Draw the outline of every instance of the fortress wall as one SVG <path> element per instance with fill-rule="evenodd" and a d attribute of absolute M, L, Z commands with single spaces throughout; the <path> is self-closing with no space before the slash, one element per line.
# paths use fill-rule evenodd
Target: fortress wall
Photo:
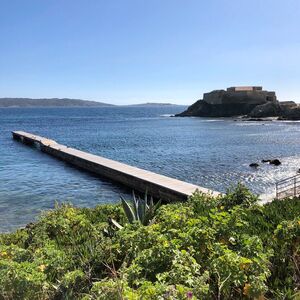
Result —
<path fill-rule="evenodd" d="M 264 104 L 269 101 L 277 101 L 276 98 L 275 92 L 271 92 L 259 90 L 246 90 L 232 91 L 216 90 L 218 91 L 213 91 L 209 93 L 205 93 L 203 99 L 207 103 L 212 105 L 231 104 L 240 104 L 259 105 Z"/>

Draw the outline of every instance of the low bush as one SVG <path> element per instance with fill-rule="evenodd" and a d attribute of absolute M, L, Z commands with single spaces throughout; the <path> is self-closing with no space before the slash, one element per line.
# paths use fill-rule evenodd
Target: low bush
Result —
<path fill-rule="evenodd" d="M 69 204 L 65 204 L 43 214 L 36 223 L 8 234 L 0 234 L 0 299 L 147 299 L 294 299 L 300 296 L 300 199 L 275 200 L 262 206 L 257 204 L 257 197 L 251 194 L 245 187 L 238 185 L 237 189 L 231 189 L 226 195 L 215 198 L 197 192 L 185 203 L 176 203 L 163 205 L 158 208 L 152 221 L 146 226 L 137 221 L 128 222 L 121 204 L 98 206 L 94 208 L 76 208 Z M 113 219 L 122 226 L 116 227 L 109 221 Z"/>

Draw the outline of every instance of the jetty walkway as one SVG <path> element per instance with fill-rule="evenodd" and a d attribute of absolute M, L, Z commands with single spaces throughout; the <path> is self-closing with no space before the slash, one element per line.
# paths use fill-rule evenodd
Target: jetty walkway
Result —
<path fill-rule="evenodd" d="M 156 198 L 160 198 L 166 201 L 184 201 L 197 190 L 204 193 L 208 193 L 216 196 L 221 193 L 214 191 L 195 185 L 172 178 L 152 172 L 135 167 L 119 162 L 85 152 L 60 144 L 53 140 L 42 137 L 29 133 L 21 131 L 13 131 L 12 134 L 14 139 L 28 145 L 34 145 L 42 151 L 82 169 L 92 172 L 102 177 L 118 183 L 139 192 L 144 193 L 147 191 L 148 194 Z"/>

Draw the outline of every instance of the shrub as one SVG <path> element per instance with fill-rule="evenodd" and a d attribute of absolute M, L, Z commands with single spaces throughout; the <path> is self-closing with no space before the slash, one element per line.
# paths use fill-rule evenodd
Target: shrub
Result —
<path fill-rule="evenodd" d="M 240 205 L 244 207 L 249 207 L 252 205 L 256 204 L 258 201 L 258 196 L 257 196 L 253 194 L 243 185 L 239 183 L 238 183 L 237 187 L 228 189 L 226 195 L 222 197 L 220 203 L 225 206 L 226 210 L 227 209 L 231 208 L 237 205 Z"/>
<path fill-rule="evenodd" d="M 0 292 L 1 298 L 6 299 L 46 299 L 51 293 L 51 288 L 50 284 L 46 281 L 46 276 L 43 272 L 42 267 L 28 261 L 20 262 L 11 261 L 9 260 L 0 260 Z"/>
<path fill-rule="evenodd" d="M 0 299 L 166 299 L 264 299 L 292 299 L 299 296 L 300 278 L 299 270 L 300 258 L 300 199 L 275 200 L 271 203 L 261 206 L 257 204 L 257 197 L 252 195 L 245 187 L 239 185 L 236 189 L 216 198 L 196 192 L 186 203 L 165 204 L 159 207 L 152 222 L 145 226 L 140 222 L 128 222 L 121 205 L 101 205 L 91 209 L 83 208 L 76 208 L 69 204 L 59 206 L 41 216 L 38 222 L 10 234 L 0 234 Z M 114 219 L 123 226 L 112 229 L 110 219 Z"/>

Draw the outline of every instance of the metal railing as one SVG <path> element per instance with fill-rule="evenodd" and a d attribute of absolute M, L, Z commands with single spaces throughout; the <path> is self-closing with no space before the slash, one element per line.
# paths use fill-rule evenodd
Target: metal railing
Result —
<path fill-rule="evenodd" d="M 276 197 L 277 199 L 281 199 L 289 197 L 295 197 L 300 195 L 300 174 L 297 174 L 297 175 L 281 180 L 277 182 L 276 183 Z"/>

